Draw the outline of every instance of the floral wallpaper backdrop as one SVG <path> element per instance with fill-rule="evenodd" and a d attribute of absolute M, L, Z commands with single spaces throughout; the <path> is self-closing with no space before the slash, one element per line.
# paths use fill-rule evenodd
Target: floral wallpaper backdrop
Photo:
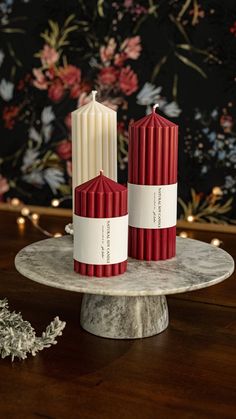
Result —
<path fill-rule="evenodd" d="M 234 0 L 152 0 L 146 1 L 67 0 L 2 0 L 0 4 L 0 99 L 2 108 L 0 150 L 0 200 L 5 201 L 12 197 L 19 197 L 24 203 L 50 205 L 52 198 L 63 198 L 62 206 L 71 207 L 71 125 L 70 112 L 89 101 L 90 90 L 98 90 L 98 100 L 118 111 L 118 147 L 119 181 L 125 183 L 127 179 L 128 124 L 130 120 L 141 117 L 150 111 L 152 105 L 158 101 L 161 114 L 180 125 L 179 165 L 179 218 L 186 218 L 192 214 L 196 221 L 236 224 L 236 127 L 235 123 L 236 77 L 236 4 Z"/>

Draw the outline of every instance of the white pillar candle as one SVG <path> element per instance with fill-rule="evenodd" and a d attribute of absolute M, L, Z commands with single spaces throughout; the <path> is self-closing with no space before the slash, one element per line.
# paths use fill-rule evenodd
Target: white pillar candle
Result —
<path fill-rule="evenodd" d="M 95 97 L 97 92 L 92 90 L 92 101 L 76 110 L 72 114 L 72 183 L 73 193 L 75 187 L 93 178 L 103 169 L 104 175 L 116 181 L 117 179 L 117 115 L 115 111 L 107 107 L 96 101 Z"/>

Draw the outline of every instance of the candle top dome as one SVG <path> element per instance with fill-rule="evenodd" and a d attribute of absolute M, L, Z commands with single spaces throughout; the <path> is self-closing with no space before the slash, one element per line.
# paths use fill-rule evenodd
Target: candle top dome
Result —
<path fill-rule="evenodd" d="M 121 192 L 126 190 L 127 188 L 124 186 L 118 183 L 107 177 L 103 174 L 103 170 L 100 170 L 100 174 L 94 178 L 76 187 L 75 190 L 77 192 L 87 192 L 102 193 L 106 193 Z"/>
<path fill-rule="evenodd" d="M 160 106 L 156 103 L 153 107 L 152 112 L 148 115 L 138 120 L 131 123 L 130 126 L 133 127 L 139 128 L 140 127 L 145 127 L 143 128 L 150 127 L 163 127 L 161 128 L 168 127 L 177 127 L 177 124 L 174 123 L 156 113 L 156 108 Z"/>
<path fill-rule="evenodd" d="M 104 105 L 96 100 L 96 96 L 97 92 L 96 90 L 92 90 L 91 95 L 92 100 L 88 103 L 84 105 L 79 107 L 79 108 L 72 112 L 72 114 L 78 114 L 97 113 L 102 113 L 107 112 L 105 113 L 112 114 L 117 112 L 107 106 Z"/>

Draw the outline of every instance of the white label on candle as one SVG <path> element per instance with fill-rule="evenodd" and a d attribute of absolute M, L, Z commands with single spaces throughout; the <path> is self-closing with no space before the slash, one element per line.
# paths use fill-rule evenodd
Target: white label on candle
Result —
<path fill-rule="evenodd" d="M 74 214 L 73 217 L 74 239 L 74 259 L 82 263 L 98 265 L 108 265 L 122 262 L 127 260 L 128 236 L 128 215 L 111 218 L 91 218 L 78 216 Z"/>
<path fill-rule="evenodd" d="M 177 211 L 177 183 L 168 185 L 142 185 L 132 184 L 128 183 L 128 190 L 129 214 L 129 226 L 140 228 L 157 229 L 168 228 L 176 225 Z"/>

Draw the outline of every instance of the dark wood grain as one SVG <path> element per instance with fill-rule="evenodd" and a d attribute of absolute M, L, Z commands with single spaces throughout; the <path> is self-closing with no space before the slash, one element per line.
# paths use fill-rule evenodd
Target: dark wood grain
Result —
<path fill-rule="evenodd" d="M 235 275 L 221 284 L 204 290 L 179 295 L 168 298 L 170 314 L 170 327 L 161 334 L 148 339 L 123 341 L 98 338 L 82 330 L 79 325 L 80 294 L 50 288 L 33 282 L 19 275 L 14 268 L 14 256 L 22 247 L 45 237 L 27 223 L 24 233 L 19 234 L 15 220 L 17 215 L 10 213 L 0 213 L 0 297 L 7 297 L 12 310 L 21 311 L 24 318 L 30 321 L 40 334 L 55 315 L 67 322 L 67 326 L 55 347 L 44 350 L 35 357 L 30 357 L 22 362 L 17 361 L 12 364 L 9 359 L 0 360 L 0 419 L 25 419 L 32 418 L 61 419 L 88 418 L 111 419 L 127 418 L 148 419 L 165 418 L 236 418 L 236 288 Z M 234 235 L 218 233 L 190 232 L 191 237 L 209 242 L 214 235 L 223 241 L 222 247 L 236 257 L 236 239 Z M 41 223 L 53 232 L 62 231 L 67 220 L 60 217 L 42 217 Z"/>

